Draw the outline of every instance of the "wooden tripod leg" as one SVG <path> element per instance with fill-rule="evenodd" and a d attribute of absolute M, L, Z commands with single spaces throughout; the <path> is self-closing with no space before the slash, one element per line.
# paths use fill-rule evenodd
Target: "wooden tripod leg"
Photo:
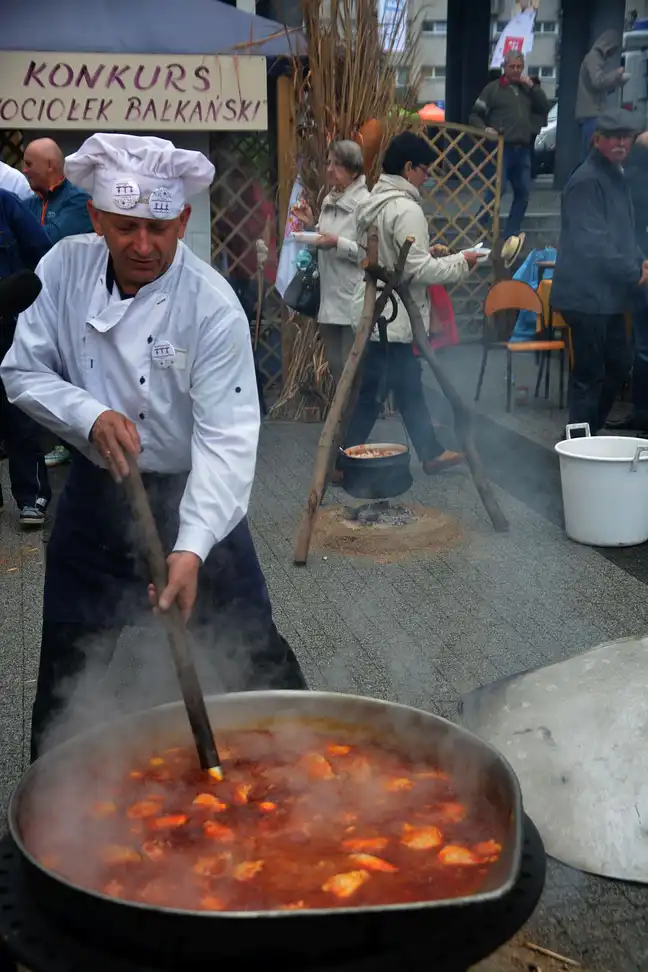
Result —
<path fill-rule="evenodd" d="M 318 445 L 313 476 L 306 507 L 296 539 L 294 551 L 294 563 L 302 567 L 307 561 L 313 527 L 325 491 L 327 476 L 333 462 L 333 453 L 337 446 L 346 408 L 366 345 L 374 325 L 374 315 L 377 296 L 376 282 L 368 278 L 366 285 L 362 318 L 356 334 L 353 346 L 336 389 Z"/>
<path fill-rule="evenodd" d="M 467 461 L 476 488 L 496 532 L 507 532 L 509 525 L 498 503 L 491 484 L 486 475 L 474 443 L 471 411 L 455 388 L 429 344 L 422 317 L 406 286 L 398 285 L 396 290 L 410 319 L 414 339 L 422 356 L 430 366 L 441 389 L 453 409 L 456 434 Z"/>
<path fill-rule="evenodd" d="M 372 226 L 369 231 L 367 242 L 366 279 L 363 312 L 356 334 L 353 346 L 339 382 L 319 441 L 313 477 L 305 511 L 296 539 L 293 558 L 296 565 L 306 565 L 314 523 L 326 488 L 326 481 L 334 448 L 345 419 L 345 412 L 364 353 L 365 348 L 375 325 L 382 314 L 403 273 L 408 254 L 414 242 L 414 237 L 408 237 L 402 247 L 394 269 L 390 274 L 378 266 L 378 235 L 376 227 Z M 377 280 L 386 281 L 379 298 L 377 293 Z"/>

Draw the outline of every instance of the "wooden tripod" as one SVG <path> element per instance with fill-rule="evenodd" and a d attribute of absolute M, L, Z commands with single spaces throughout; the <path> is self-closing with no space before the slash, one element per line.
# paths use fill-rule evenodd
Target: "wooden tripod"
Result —
<path fill-rule="evenodd" d="M 472 429 L 472 410 L 464 402 L 445 372 L 428 342 L 423 319 L 407 287 L 401 280 L 408 253 L 414 242 L 414 238 L 408 238 L 403 245 L 393 271 L 387 271 L 378 265 L 378 237 L 376 227 L 372 226 L 368 235 L 367 258 L 364 264 L 366 284 L 362 316 L 350 354 L 335 392 L 319 442 L 306 508 L 297 535 L 294 550 L 294 564 L 301 566 L 306 565 L 314 524 L 326 489 L 327 479 L 339 441 L 348 402 L 355 398 L 354 387 L 360 374 L 359 369 L 367 343 L 392 294 L 397 293 L 410 318 L 414 339 L 422 356 L 428 363 L 453 410 L 456 435 L 467 461 L 474 483 L 495 530 L 500 533 L 508 530 L 508 523 L 498 503 L 475 447 Z M 379 295 L 377 288 L 378 281 L 384 285 Z"/>

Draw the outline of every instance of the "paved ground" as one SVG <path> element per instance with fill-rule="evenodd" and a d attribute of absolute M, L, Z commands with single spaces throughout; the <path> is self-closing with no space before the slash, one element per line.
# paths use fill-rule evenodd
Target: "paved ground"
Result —
<path fill-rule="evenodd" d="M 292 537 L 304 499 L 319 429 L 313 425 L 271 424 L 264 428 L 252 512 L 254 532 L 273 597 L 278 625 L 296 648 L 312 687 L 361 693 L 413 704 L 455 719 L 460 694 L 532 666 L 563 658 L 604 640 L 647 631 L 648 601 L 645 596 L 648 554 L 644 549 L 607 555 L 569 543 L 563 536 L 556 461 L 550 448 L 559 437 L 565 414 L 543 399 L 504 415 L 504 360 L 494 354 L 476 424 L 483 455 L 511 525 L 509 535 L 494 535 L 467 476 L 460 472 L 426 481 L 416 468 L 413 498 L 453 514 L 463 527 L 464 538 L 456 548 L 426 561 L 384 565 L 313 554 L 306 570 L 292 567 Z M 634 972 L 648 968 L 648 889 L 595 879 L 550 862 L 547 888 L 527 935 L 537 943 L 584 962 L 597 972 Z M 10 507 L 0 519 L 0 800 L 3 804 L 26 763 L 26 737 L 36 669 L 43 554 L 41 538 L 18 533 Z M 142 683 L 142 642 L 129 631 L 116 656 L 110 677 L 130 705 Z M 467 347 L 445 356 L 450 369 L 468 393 L 474 391 L 479 350 Z M 518 369 L 518 384 L 532 382 L 534 362 L 529 360 Z M 379 435 L 400 435 L 399 424 L 391 420 Z M 429 395 L 442 422 L 446 414 L 432 388 Z"/>

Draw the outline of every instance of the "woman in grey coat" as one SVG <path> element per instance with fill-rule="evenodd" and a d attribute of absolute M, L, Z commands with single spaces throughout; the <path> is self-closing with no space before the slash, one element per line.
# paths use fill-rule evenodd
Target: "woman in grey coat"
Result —
<path fill-rule="evenodd" d="M 349 139 L 332 143 L 329 150 L 327 176 L 331 188 L 322 203 L 320 216 L 315 229 L 320 235 L 314 245 L 318 248 L 321 300 L 318 316 L 318 323 L 331 373 L 337 385 L 354 339 L 351 308 L 353 297 L 363 273 L 360 267 L 361 256 L 356 239 L 356 208 L 369 194 L 365 183 L 363 154 L 359 145 Z M 314 222 L 312 210 L 306 203 L 296 206 L 292 213 L 311 229 Z"/>

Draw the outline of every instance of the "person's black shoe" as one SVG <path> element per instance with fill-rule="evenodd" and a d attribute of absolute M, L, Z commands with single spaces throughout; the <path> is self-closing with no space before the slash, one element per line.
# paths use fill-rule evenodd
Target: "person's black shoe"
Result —
<path fill-rule="evenodd" d="M 608 420 L 605 424 L 606 429 L 617 431 L 627 431 L 644 432 L 648 431 L 648 417 L 643 417 L 631 413 L 621 419 L 615 420 Z"/>

